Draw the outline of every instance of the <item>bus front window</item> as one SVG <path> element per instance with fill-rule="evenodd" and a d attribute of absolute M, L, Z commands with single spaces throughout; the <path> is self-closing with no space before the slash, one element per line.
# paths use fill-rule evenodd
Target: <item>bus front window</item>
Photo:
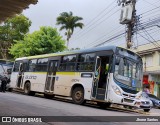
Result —
<path fill-rule="evenodd" d="M 135 63 L 135 62 L 128 59 L 124 57 L 120 57 L 118 56 L 116 57 L 115 66 L 115 70 L 114 75 L 116 80 L 121 83 L 125 84 L 131 87 L 141 88 L 141 79 L 142 69 L 141 64 L 137 63 Z"/>

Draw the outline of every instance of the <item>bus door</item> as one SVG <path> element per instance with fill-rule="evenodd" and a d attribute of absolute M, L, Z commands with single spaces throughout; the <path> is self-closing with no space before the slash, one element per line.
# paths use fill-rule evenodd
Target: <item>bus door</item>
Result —
<path fill-rule="evenodd" d="M 106 91 L 108 87 L 107 86 L 108 82 L 107 84 L 108 80 L 106 79 L 108 79 L 109 67 L 110 60 L 110 56 L 97 56 L 96 60 L 95 71 L 94 79 L 93 83 L 92 96 L 94 98 L 100 100 L 105 100 L 106 95 Z"/>
<path fill-rule="evenodd" d="M 19 65 L 19 69 L 17 77 L 17 86 L 18 88 L 22 88 L 23 81 L 24 77 L 24 71 L 23 67 L 24 69 L 24 64 L 21 62 Z"/>
<path fill-rule="evenodd" d="M 58 61 L 56 60 L 52 60 L 48 62 L 50 63 L 49 64 L 47 76 L 45 87 L 45 92 L 53 92 L 54 90 L 54 86 L 56 78 L 56 74 L 58 63 Z"/>

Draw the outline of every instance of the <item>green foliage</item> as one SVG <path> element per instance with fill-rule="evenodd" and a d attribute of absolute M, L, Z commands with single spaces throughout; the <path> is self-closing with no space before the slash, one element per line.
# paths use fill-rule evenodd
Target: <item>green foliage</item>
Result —
<path fill-rule="evenodd" d="M 19 15 L 18 15 L 12 18 L 7 19 L 0 27 L 0 53 L 3 59 L 4 57 L 4 59 L 8 58 L 9 54 L 8 56 L 8 50 L 11 46 L 11 45 L 15 43 L 14 40 L 19 40 L 23 39 L 25 34 L 29 32 L 29 27 L 31 26 L 31 22 L 28 18 L 21 14 Z"/>
<path fill-rule="evenodd" d="M 48 27 L 41 27 L 39 31 L 36 31 L 31 34 L 26 35 L 23 40 L 16 41 L 16 44 L 11 47 L 10 52 L 15 58 L 19 57 L 30 56 L 42 54 L 52 53 L 60 51 L 62 51 L 66 48 L 65 46 L 65 42 L 59 34 L 56 28 Z"/>
<path fill-rule="evenodd" d="M 70 40 L 72 33 L 73 35 L 74 29 L 75 28 L 77 28 L 78 27 L 82 29 L 84 25 L 83 23 L 79 22 L 80 21 L 84 19 L 81 17 L 75 16 L 74 17 L 72 12 L 66 13 L 68 12 L 64 12 L 60 13 L 60 14 L 57 18 L 57 23 L 55 24 L 60 25 L 61 25 L 60 30 L 66 29 L 64 30 L 66 30 L 65 34 L 67 37 L 67 48 L 68 46 L 69 38 Z"/>

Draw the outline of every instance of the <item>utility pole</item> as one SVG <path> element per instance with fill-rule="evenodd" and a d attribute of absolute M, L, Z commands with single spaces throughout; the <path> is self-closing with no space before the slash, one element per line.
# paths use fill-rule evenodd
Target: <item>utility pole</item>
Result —
<path fill-rule="evenodd" d="M 136 0 L 118 0 L 118 5 L 122 5 L 121 14 L 120 20 L 120 24 L 126 24 L 127 26 L 127 34 L 126 45 L 127 49 L 130 49 L 132 47 L 133 43 L 132 37 L 134 32 L 133 30 L 136 20 L 136 11 L 135 7 L 136 3 Z"/>

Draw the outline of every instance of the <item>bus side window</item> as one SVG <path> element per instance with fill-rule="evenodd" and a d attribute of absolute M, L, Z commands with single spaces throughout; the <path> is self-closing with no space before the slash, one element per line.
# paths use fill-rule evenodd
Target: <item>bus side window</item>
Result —
<path fill-rule="evenodd" d="M 30 60 L 29 63 L 29 70 L 30 72 L 34 72 L 36 68 L 37 59 L 32 59 L 34 60 Z"/>
<path fill-rule="evenodd" d="M 92 53 L 88 54 L 83 54 L 79 55 L 78 59 L 77 68 L 78 71 L 93 71 L 94 69 L 95 54 L 96 53 Z"/>
<path fill-rule="evenodd" d="M 16 61 L 14 64 L 13 72 L 18 72 L 19 70 L 20 61 Z"/>
<path fill-rule="evenodd" d="M 43 59 L 38 59 L 36 67 L 36 71 L 42 72 L 46 72 L 47 70 L 48 58 L 41 58 Z"/>
<path fill-rule="evenodd" d="M 76 55 L 71 55 L 67 56 L 63 56 L 62 59 L 62 60 L 59 67 L 59 71 L 74 71 L 75 70 L 76 60 Z"/>

